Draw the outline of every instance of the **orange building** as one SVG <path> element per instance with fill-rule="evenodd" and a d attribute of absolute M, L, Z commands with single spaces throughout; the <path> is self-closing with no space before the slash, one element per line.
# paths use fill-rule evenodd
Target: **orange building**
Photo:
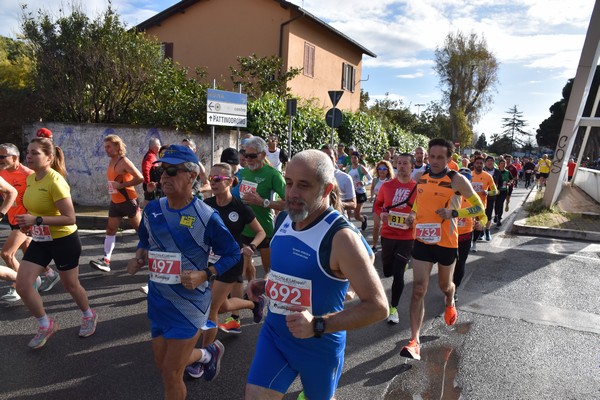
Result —
<path fill-rule="evenodd" d="M 311 99 L 316 98 L 323 108 L 331 108 L 328 90 L 343 90 L 344 94 L 336 107 L 349 111 L 357 111 L 360 105 L 360 82 L 362 74 L 362 54 L 377 57 L 372 52 L 300 7 L 283 0 L 183 0 L 138 25 L 137 29 L 155 37 L 163 44 L 166 56 L 191 69 L 198 67 L 206 68 L 210 79 L 215 79 L 228 90 L 237 91 L 230 82 L 230 66 L 237 66 L 237 56 L 246 57 L 255 54 L 259 57 L 279 56 L 283 61 L 284 68 L 303 68 L 303 72 L 288 83 L 292 93 L 300 98 Z"/>

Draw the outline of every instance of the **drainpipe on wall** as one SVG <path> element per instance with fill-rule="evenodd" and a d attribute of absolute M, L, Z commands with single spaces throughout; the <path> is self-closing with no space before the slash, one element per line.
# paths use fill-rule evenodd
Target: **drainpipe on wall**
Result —
<path fill-rule="evenodd" d="M 301 14 L 282 23 L 281 22 L 280 29 L 279 52 L 278 56 L 281 60 L 282 57 L 283 45 L 283 37 L 284 27 L 294 21 L 306 15 L 303 11 Z"/>

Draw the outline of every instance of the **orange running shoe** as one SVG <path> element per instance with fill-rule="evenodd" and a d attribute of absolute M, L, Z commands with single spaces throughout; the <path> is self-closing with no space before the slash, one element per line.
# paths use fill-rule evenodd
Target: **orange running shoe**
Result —
<path fill-rule="evenodd" d="M 403 347 L 400 352 L 400 355 L 407 358 L 411 358 L 416 360 L 420 360 L 421 359 L 420 352 L 420 345 L 415 339 L 411 339 L 408 344 L 408 345 Z"/>
<path fill-rule="evenodd" d="M 444 318 L 447 325 L 451 326 L 455 324 L 457 320 L 457 311 L 455 305 L 447 307 L 446 308 Z"/>

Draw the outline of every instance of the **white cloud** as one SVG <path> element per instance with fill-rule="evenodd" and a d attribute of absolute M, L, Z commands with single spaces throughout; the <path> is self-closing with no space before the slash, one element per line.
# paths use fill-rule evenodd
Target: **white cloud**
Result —
<path fill-rule="evenodd" d="M 406 79 L 413 79 L 422 77 L 425 75 L 423 71 L 421 70 L 419 70 L 414 73 L 410 74 L 404 74 L 396 75 L 397 78 Z"/>

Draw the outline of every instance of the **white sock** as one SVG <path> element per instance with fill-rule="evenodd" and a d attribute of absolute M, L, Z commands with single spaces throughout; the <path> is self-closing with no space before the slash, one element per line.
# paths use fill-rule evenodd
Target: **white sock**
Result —
<path fill-rule="evenodd" d="M 112 235 L 112 236 L 107 235 L 105 236 L 104 247 L 104 258 L 110 261 L 112 253 L 115 247 L 116 239 L 116 235 Z"/>
<path fill-rule="evenodd" d="M 36 318 L 38 322 L 40 328 L 47 329 L 48 329 L 50 325 L 50 320 L 46 313 L 44 316 L 37 318 Z"/>
<path fill-rule="evenodd" d="M 201 359 L 200 357 L 199 362 L 204 364 L 210 362 L 212 358 L 212 357 L 211 353 L 204 349 L 200 349 L 202 354 Z"/>

